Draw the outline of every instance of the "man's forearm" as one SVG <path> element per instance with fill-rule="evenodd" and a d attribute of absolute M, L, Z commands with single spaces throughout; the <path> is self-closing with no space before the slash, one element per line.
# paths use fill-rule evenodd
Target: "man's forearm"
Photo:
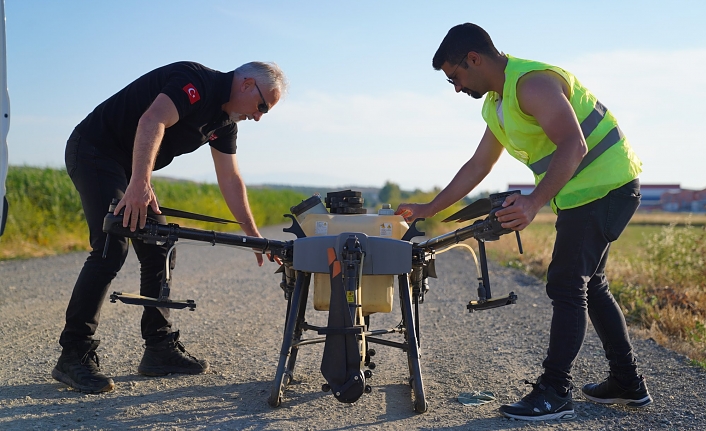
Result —
<path fill-rule="evenodd" d="M 144 121 L 141 119 L 137 127 L 134 145 L 132 163 L 132 177 L 136 179 L 143 179 L 148 182 L 150 181 L 152 172 L 161 141 L 164 135 L 165 128 L 163 124 L 149 121 Z"/>
<path fill-rule="evenodd" d="M 487 171 L 474 166 L 473 159 L 464 164 L 452 180 L 429 204 L 435 214 L 447 208 L 462 199 L 472 191 L 480 182 L 487 175 Z"/>
<path fill-rule="evenodd" d="M 229 180 L 232 184 L 228 187 L 221 187 L 221 191 L 229 209 L 238 222 L 242 222 L 241 227 L 246 234 L 250 236 L 260 236 L 250 208 L 245 185 L 240 177 L 233 177 Z"/>

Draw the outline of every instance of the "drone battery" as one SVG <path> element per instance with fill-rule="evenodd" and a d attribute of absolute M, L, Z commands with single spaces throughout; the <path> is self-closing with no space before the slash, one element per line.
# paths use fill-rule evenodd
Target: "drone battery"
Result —
<path fill-rule="evenodd" d="M 379 214 L 331 214 L 309 213 L 302 217 L 297 217 L 304 232 L 308 237 L 317 236 L 336 235 L 346 232 L 359 232 L 371 236 L 385 237 L 395 239 L 401 239 L 409 227 L 402 216 L 391 214 L 385 214 L 384 210 Z M 394 275 L 363 275 L 361 282 L 361 301 L 363 316 L 378 312 L 390 313 L 392 308 L 394 293 L 393 289 Z M 329 273 L 314 273 L 314 309 L 322 311 L 329 311 L 330 291 L 331 291 Z"/>

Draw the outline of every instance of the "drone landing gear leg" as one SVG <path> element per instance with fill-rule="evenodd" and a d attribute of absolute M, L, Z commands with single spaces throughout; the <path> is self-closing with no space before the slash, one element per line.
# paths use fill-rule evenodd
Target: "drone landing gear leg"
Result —
<path fill-rule="evenodd" d="M 165 270 L 162 279 L 159 297 L 155 298 L 123 292 L 113 292 L 110 296 L 110 300 L 113 304 L 118 300 L 124 303 L 129 304 L 163 308 L 180 309 L 189 308 L 192 312 L 196 307 L 195 301 L 191 300 L 172 300 L 169 298 L 170 292 L 170 285 L 172 277 L 172 271 L 175 266 L 175 258 L 176 248 L 175 241 L 167 241 L 168 251 L 165 262 Z M 106 241 L 106 249 L 110 236 L 108 235 Z"/>
<path fill-rule="evenodd" d="M 296 276 L 295 288 L 291 296 L 289 309 L 286 319 L 286 323 L 279 361 L 274 382 L 268 400 L 268 404 L 273 407 L 277 407 L 281 405 L 284 388 L 291 380 L 291 374 L 293 371 L 296 360 L 296 355 L 298 348 L 291 348 L 295 338 L 301 338 L 301 330 L 300 325 L 303 320 L 304 311 L 306 304 L 311 274 L 297 271 Z"/>
<path fill-rule="evenodd" d="M 470 301 L 467 305 L 467 309 L 471 312 L 478 310 L 486 310 L 516 303 L 517 295 L 511 292 L 506 296 L 496 298 L 492 298 L 488 270 L 487 257 L 485 247 L 485 241 L 479 239 L 478 243 L 480 259 L 481 273 L 479 278 L 478 301 Z M 519 243 L 519 234 L 518 237 L 518 242 L 521 250 L 521 243 Z"/>
<path fill-rule="evenodd" d="M 303 328 L 302 326 L 305 322 L 306 305 L 309 291 L 309 286 L 311 274 L 306 274 L 306 278 L 303 283 L 300 296 L 299 305 L 299 309 L 292 338 L 292 346 L 284 375 L 284 386 L 290 384 L 293 379 L 293 375 L 299 349 L 299 346 L 294 344 L 302 340 Z"/>
<path fill-rule="evenodd" d="M 422 413 L 426 412 L 428 407 L 426 402 L 421 372 L 420 357 L 420 352 L 417 335 L 417 322 L 413 313 L 413 309 L 408 274 L 403 274 L 398 277 L 399 283 L 401 308 L 405 333 L 407 348 L 408 365 L 410 374 L 410 383 L 412 387 L 414 395 L 414 408 L 417 413 Z"/>

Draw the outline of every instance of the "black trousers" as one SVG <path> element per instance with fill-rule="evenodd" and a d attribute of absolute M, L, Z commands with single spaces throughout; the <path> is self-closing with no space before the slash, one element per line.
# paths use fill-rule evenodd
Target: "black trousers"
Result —
<path fill-rule="evenodd" d="M 66 311 L 66 323 L 60 338 L 60 344 L 66 348 L 82 346 L 92 339 L 99 323 L 101 308 L 111 283 L 124 263 L 128 252 L 128 238 L 112 236 L 106 258 L 102 258 L 106 236 L 102 229 L 103 219 L 113 198 L 122 198 L 127 187 L 130 175 L 118 162 L 106 156 L 74 131 L 67 142 L 65 157 L 67 171 L 80 195 L 89 230 L 91 251 L 79 275 Z M 135 239 L 132 243 L 140 264 L 140 293 L 145 296 L 158 298 L 165 266 L 167 247 L 147 244 Z M 148 345 L 160 341 L 174 331 L 169 316 L 169 309 L 150 307 L 144 307 L 141 323 L 142 335 Z"/>
<path fill-rule="evenodd" d="M 621 310 L 610 292 L 605 270 L 611 242 L 619 237 L 640 203 L 640 181 L 636 179 L 612 191 L 603 198 L 577 208 L 559 211 L 556 223 L 556 241 L 548 271 L 546 289 L 553 306 L 549 348 L 543 364 L 544 370 L 543 379 L 558 390 L 568 391 L 572 382 L 571 370 L 585 337 L 589 317 L 602 343 L 611 373 L 620 381 L 628 383 L 637 378 L 637 367 L 625 320 Z"/>

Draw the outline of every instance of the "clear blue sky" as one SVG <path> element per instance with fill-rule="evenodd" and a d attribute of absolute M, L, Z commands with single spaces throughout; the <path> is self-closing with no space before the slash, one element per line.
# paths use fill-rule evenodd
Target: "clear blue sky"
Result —
<path fill-rule="evenodd" d="M 702 80 L 706 65 L 706 2 L 700 1 L 485 1 L 286 1 L 180 0 L 62 1 L 6 0 L 8 75 L 12 117 L 8 140 L 10 165 L 63 167 L 64 144 L 73 127 L 99 103 L 145 72 L 173 61 L 192 60 L 225 72 L 251 60 L 276 61 L 287 74 L 291 84 L 289 95 L 259 122 L 241 122 L 238 150 L 240 168 L 248 184 L 272 183 L 323 186 L 365 185 L 382 186 L 387 179 L 406 189 L 444 187 L 473 152 L 485 128 L 480 115 L 482 102 L 454 93 L 442 72 L 433 71 L 430 59 L 450 27 L 467 21 L 484 26 L 502 52 L 555 64 L 575 73 L 616 116 L 644 165 L 643 183 L 678 183 L 687 188 L 706 188 L 705 152 L 706 90 Z M 205 148 L 181 157 L 157 174 L 215 182 L 209 151 Z M 506 190 L 508 183 L 532 183 L 531 171 L 505 154 L 478 190 Z"/>

